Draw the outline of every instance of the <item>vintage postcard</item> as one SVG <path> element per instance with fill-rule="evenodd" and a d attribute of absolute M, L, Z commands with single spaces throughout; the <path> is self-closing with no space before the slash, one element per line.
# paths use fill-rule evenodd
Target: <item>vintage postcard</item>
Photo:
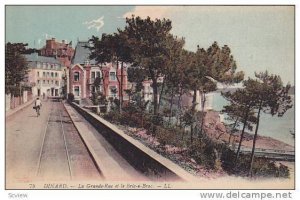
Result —
<path fill-rule="evenodd" d="M 64 190 L 107 189 L 137 190 L 204 189 L 295 189 L 295 6 L 161 6 L 47 5 L 5 5 L 5 189 L 60 189 Z M 281 192 L 271 198 L 283 198 L 291 193 Z"/>

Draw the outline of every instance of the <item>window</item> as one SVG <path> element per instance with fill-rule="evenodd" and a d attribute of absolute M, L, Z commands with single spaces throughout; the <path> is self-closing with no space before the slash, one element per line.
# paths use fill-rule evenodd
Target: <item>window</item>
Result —
<path fill-rule="evenodd" d="M 95 71 L 91 72 L 91 82 L 93 83 L 95 79 L 95 72 L 93 72 Z"/>
<path fill-rule="evenodd" d="M 54 82 L 52 79 L 51 82 L 52 86 Z"/>
<path fill-rule="evenodd" d="M 51 73 L 51 77 L 54 77 L 54 73 L 52 71 Z"/>
<path fill-rule="evenodd" d="M 48 73 L 47 71 L 47 77 L 51 76 L 50 75 L 49 71 Z"/>
<path fill-rule="evenodd" d="M 96 77 L 102 77 L 100 75 L 100 71 L 95 72 L 97 73 Z"/>
<path fill-rule="evenodd" d="M 41 63 L 39 62 L 37 62 L 37 68 L 41 68 Z"/>
<path fill-rule="evenodd" d="M 37 73 L 37 77 L 41 76 L 40 75 L 38 70 Z"/>
<path fill-rule="evenodd" d="M 79 72 L 74 72 L 74 81 L 79 81 L 80 76 L 79 78 Z"/>
<path fill-rule="evenodd" d="M 97 77 L 101 78 L 100 74 L 102 73 L 99 71 L 92 71 L 91 74 L 91 83 L 93 83 Z"/>
<path fill-rule="evenodd" d="M 117 87 L 115 86 L 110 86 L 110 97 L 117 97 Z"/>
<path fill-rule="evenodd" d="M 50 84 L 50 81 L 48 79 L 47 83 Z"/>
<path fill-rule="evenodd" d="M 49 62 L 47 65 L 48 69 L 52 68 L 51 67 L 51 64 Z"/>
<path fill-rule="evenodd" d="M 57 85 L 59 85 L 58 81 L 55 81 L 55 85 L 59 86 Z"/>
<path fill-rule="evenodd" d="M 58 73 L 56 71 L 55 73 L 55 77 L 58 77 Z"/>
<path fill-rule="evenodd" d="M 40 80 L 37 80 L 38 86 L 40 84 Z"/>
<path fill-rule="evenodd" d="M 46 69 L 46 63 L 43 63 L 43 68 Z"/>
<path fill-rule="evenodd" d="M 110 80 L 114 81 L 115 79 L 116 81 L 116 72 L 110 72 L 109 74 Z"/>
<path fill-rule="evenodd" d="M 43 77 L 47 76 L 46 75 L 46 72 L 43 72 Z"/>
<path fill-rule="evenodd" d="M 45 84 L 45 80 L 43 80 L 43 84 Z"/>
<path fill-rule="evenodd" d="M 75 96 L 79 96 L 80 95 L 80 91 L 79 86 L 74 86 L 74 94 Z"/>

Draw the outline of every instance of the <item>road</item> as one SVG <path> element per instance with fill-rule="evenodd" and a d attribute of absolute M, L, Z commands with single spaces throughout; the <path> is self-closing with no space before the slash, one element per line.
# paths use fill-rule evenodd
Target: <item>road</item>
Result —
<path fill-rule="evenodd" d="M 123 180 L 148 180 L 148 178 L 139 173 L 124 160 L 98 133 L 96 137 L 100 142 L 101 148 L 103 148 L 103 162 L 109 161 L 113 163 L 110 174 L 116 174 L 116 169 L 119 175 L 116 175 L 114 180 L 105 180 L 100 168 L 98 169 L 74 125 L 71 120 L 62 103 L 50 100 L 42 102 L 41 114 L 38 118 L 34 109 L 30 106 L 8 118 L 6 122 L 6 183 L 11 183 L 8 185 L 13 185 L 13 183 L 23 183 L 35 181 L 86 181 L 90 180 L 95 181 L 122 181 L 117 179 L 118 176 Z M 96 134 L 97 130 L 93 130 L 92 125 L 88 125 L 90 131 Z"/>

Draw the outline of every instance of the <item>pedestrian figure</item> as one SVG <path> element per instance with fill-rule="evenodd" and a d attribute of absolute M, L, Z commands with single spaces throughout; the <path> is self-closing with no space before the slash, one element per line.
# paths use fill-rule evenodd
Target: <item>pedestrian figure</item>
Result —
<path fill-rule="evenodd" d="M 37 118 L 40 114 L 40 109 L 42 105 L 41 101 L 38 97 L 35 102 L 35 110 L 36 108 Z"/>

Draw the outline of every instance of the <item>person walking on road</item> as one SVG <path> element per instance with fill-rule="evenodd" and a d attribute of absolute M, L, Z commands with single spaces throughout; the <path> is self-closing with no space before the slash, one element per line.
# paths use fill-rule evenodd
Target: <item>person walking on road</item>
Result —
<path fill-rule="evenodd" d="M 42 105 L 41 100 L 38 98 L 40 97 L 38 97 L 35 102 L 35 107 L 37 114 L 37 118 L 40 114 L 40 109 Z"/>

